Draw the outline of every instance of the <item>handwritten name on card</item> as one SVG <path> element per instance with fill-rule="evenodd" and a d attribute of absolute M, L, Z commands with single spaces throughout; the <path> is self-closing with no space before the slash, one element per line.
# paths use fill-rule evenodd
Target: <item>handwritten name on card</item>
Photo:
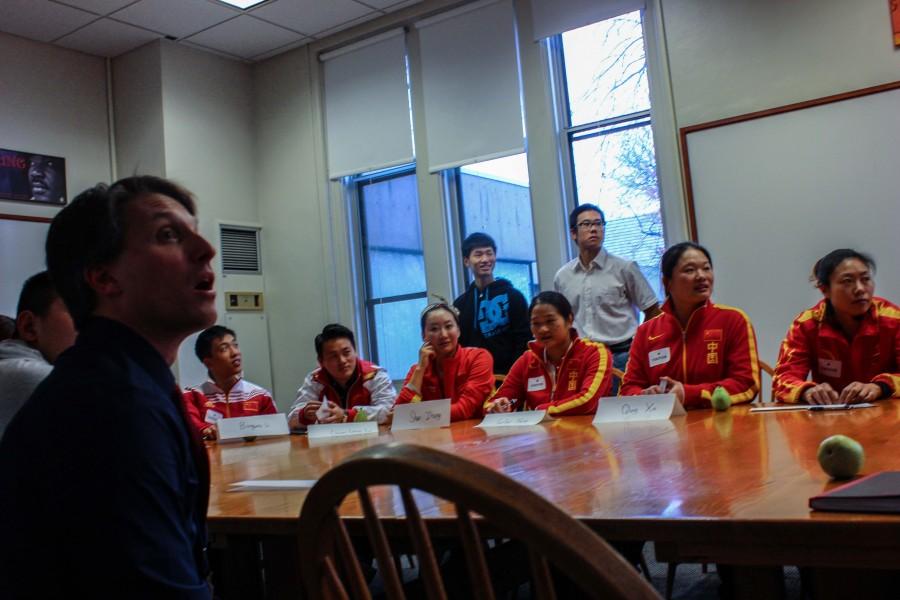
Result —
<path fill-rule="evenodd" d="M 674 416 L 680 416 L 686 414 L 684 409 L 674 394 L 658 394 L 654 395 L 643 395 L 600 398 L 598 407 L 593 423 L 631 422 L 666 420 Z"/>
<path fill-rule="evenodd" d="M 218 440 L 223 442 L 239 440 L 248 437 L 263 437 L 288 435 L 289 431 L 286 417 L 284 413 L 230 418 L 222 418 L 216 421 L 216 425 L 218 432 Z"/>
<path fill-rule="evenodd" d="M 553 420 L 547 414 L 544 409 L 539 411 L 529 411 L 505 413 L 492 413 L 485 415 L 483 421 L 475 426 L 484 428 L 503 427 L 520 427 L 537 425 L 543 422 Z"/>
<path fill-rule="evenodd" d="M 427 429 L 432 428 L 449 427 L 450 421 L 451 399 L 436 400 L 405 404 L 399 404 L 394 407 L 394 413 L 391 430 Z"/>
<path fill-rule="evenodd" d="M 310 425 L 307 430 L 309 440 L 320 440 L 344 438 L 364 436 L 378 435 L 378 424 L 374 421 L 367 421 L 363 422 L 359 422 L 328 424 L 320 424 Z"/>

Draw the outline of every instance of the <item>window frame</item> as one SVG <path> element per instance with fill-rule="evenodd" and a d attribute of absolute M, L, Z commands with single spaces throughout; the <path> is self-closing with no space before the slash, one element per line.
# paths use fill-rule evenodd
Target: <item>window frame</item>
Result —
<path fill-rule="evenodd" d="M 378 353 L 378 334 L 376 330 L 375 310 L 377 306 L 427 297 L 427 279 L 425 289 L 421 292 L 415 292 L 390 296 L 375 297 L 371 295 L 372 285 L 368 238 L 363 207 L 364 197 L 363 190 L 365 186 L 403 177 L 417 176 L 416 165 L 412 163 L 345 178 L 345 187 L 348 191 L 349 215 L 352 221 L 349 228 L 355 235 L 356 242 L 351 244 L 354 258 L 354 285 L 356 294 L 358 327 L 357 341 L 360 353 L 371 361 L 380 364 Z M 410 252 L 411 255 L 420 255 L 424 258 L 424 248 L 418 253 Z M 417 211 L 419 201 L 417 192 Z"/>
<path fill-rule="evenodd" d="M 547 49 L 552 80 L 558 83 L 553 86 L 554 104 L 557 111 L 558 134 L 557 145 L 561 158 L 563 186 L 563 205 L 566 215 L 566 222 L 571 211 L 579 205 L 573 147 L 574 142 L 646 126 L 650 127 L 651 135 L 655 137 L 655 133 L 652 118 L 653 87 L 647 101 L 651 104 L 647 109 L 576 125 L 572 124 L 562 33 L 548 39 Z M 652 76 L 647 42 L 646 10 L 641 10 L 642 38 L 648 78 Z M 567 245 L 570 260 L 578 254 L 573 242 Z M 659 152 L 655 152 L 655 160 L 659 174 Z M 664 212 L 661 198 L 660 213 L 664 224 Z M 664 225 L 663 230 L 663 239 L 667 239 Z M 570 237 L 567 227 L 566 238 Z M 656 184 L 661 187 L 659 180 Z"/>
<path fill-rule="evenodd" d="M 468 234 L 465 224 L 464 200 L 462 190 L 462 167 L 456 167 L 445 171 L 445 196 L 449 208 L 450 218 L 452 225 L 452 237 L 457 240 L 460 249 L 456 262 L 460 272 L 460 277 L 456 278 L 460 281 L 461 288 L 455 291 L 457 297 L 466 291 L 474 280 L 469 269 L 465 266 L 464 259 L 461 252 L 462 242 Z M 533 208 L 532 211 L 532 231 L 535 238 L 535 261 L 528 261 L 521 259 L 502 258 L 497 257 L 496 262 L 501 262 L 528 265 L 530 281 L 530 298 L 536 296 L 541 290 L 538 264 L 536 231 L 534 227 Z M 529 184 L 529 202 L 531 202 L 531 189 Z"/>

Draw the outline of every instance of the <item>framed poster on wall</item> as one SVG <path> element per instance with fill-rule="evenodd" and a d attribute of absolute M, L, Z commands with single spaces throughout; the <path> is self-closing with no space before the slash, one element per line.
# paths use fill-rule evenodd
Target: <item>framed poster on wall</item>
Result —
<path fill-rule="evenodd" d="M 33 202 L 56 205 L 63 205 L 67 202 L 65 159 L 61 157 L 4 149 L 0 149 L 0 199 Z"/>

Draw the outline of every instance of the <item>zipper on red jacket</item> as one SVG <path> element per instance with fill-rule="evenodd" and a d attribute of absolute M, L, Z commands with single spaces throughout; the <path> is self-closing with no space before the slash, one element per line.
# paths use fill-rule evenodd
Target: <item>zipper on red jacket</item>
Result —
<path fill-rule="evenodd" d="M 682 331 L 682 351 L 683 377 L 682 385 L 687 384 L 688 373 L 687 370 L 687 343 L 686 341 L 687 331 L 693 318 L 697 311 L 705 307 L 700 307 L 692 312 L 685 327 L 682 329 L 676 317 L 675 319 Z"/>
<path fill-rule="evenodd" d="M 553 402 L 555 397 L 555 392 L 558 385 L 558 377 L 560 372 L 562 372 L 570 353 L 574 347 L 574 340 L 572 340 L 569 347 L 563 356 L 559 366 L 556 371 L 557 377 L 553 379 L 553 383 L 549 400 L 549 402 Z M 545 371 L 547 376 L 549 376 L 549 372 L 544 362 L 542 360 L 542 366 Z"/>

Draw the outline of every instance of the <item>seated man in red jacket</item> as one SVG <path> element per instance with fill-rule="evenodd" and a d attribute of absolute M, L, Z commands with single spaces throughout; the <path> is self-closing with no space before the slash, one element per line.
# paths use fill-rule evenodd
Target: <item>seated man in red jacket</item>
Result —
<path fill-rule="evenodd" d="M 215 325 L 203 331 L 198 337 L 195 346 L 195 353 L 208 370 L 209 379 L 199 386 L 187 389 L 184 393 L 185 404 L 190 421 L 205 439 L 216 439 L 215 424 L 219 419 L 277 413 L 277 409 L 269 392 L 263 388 L 243 379 L 242 357 L 234 331 L 223 326 Z"/>
<path fill-rule="evenodd" d="M 396 396 L 396 391 L 386 370 L 357 356 L 353 331 L 339 324 L 328 324 L 314 340 L 319 366 L 306 377 L 289 412 L 288 421 L 292 429 L 304 428 L 311 424 L 321 423 L 325 424 L 352 421 L 373 420 L 383 424 L 389 421 Z"/>

